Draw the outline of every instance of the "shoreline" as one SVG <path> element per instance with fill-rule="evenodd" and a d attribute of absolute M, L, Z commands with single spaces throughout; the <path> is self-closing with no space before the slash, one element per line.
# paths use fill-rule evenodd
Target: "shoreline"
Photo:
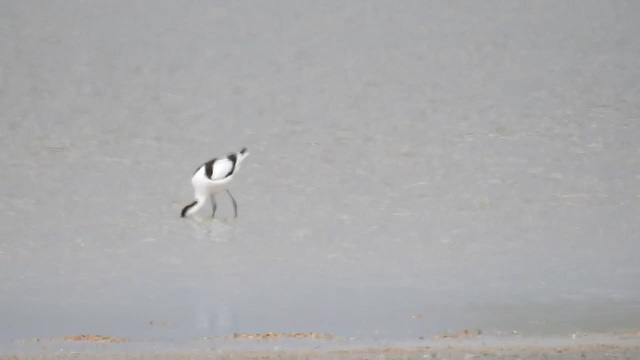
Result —
<path fill-rule="evenodd" d="M 422 340 L 393 341 L 377 339 L 347 339 L 320 336 L 308 337 L 282 337 L 270 336 L 259 338 L 252 337 L 259 334 L 239 337 L 206 338 L 182 342 L 151 341 L 147 342 L 126 339 L 87 335 L 47 339 L 23 339 L 0 345 L 0 360 L 41 359 L 140 359 L 152 357 L 156 359 L 205 359 L 209 358 L 224 359 L 355 359 L 383 358 L 406 359 L 531 359 L 569 359 L 640 358 L 640 331 L 613 334 L 575 334 L 565 337 L 475 336 L 471 338 L 439 337 Z"/>

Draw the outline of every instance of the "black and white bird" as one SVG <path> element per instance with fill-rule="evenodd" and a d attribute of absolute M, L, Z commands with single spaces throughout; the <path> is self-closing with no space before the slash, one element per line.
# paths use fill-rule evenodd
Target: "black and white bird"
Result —
<path fill-rule="evenodd" d="M 217 205 L 215 195 L 220 192 L 225 191 L 228 193 L 233 203 L 235 217 L 237 217 L 237 205 L 236 201 L 229 191 L 228 186 L 244 160 L 249 154 L 246 147 L 236 153 L 231 153 L 223 158 L 215 158 L 201 165 L 195 172 L 192 177 L 191 181 L 194 191 L 194 201 L 183 208 L 181 212 L 181 217 L 187 216 L 201 209 L 205 204 L 208 198 L 211 198 L 213 212 L 211 217 L 215 216 Z"/>

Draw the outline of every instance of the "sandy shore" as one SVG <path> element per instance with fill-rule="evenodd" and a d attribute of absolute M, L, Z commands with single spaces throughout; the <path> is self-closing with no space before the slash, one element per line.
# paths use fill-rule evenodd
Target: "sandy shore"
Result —
<path fill-rule="evenodd" d="M 330 339 L 319 337 L 308 338 L 244 337 L 201 339 L 183 343 L 147 342 L 132 341 L 125 339 L 96 336 L 78 336 L 55 339 L 31 339 L 12 342 L 9 346 L 0 346 L 0 360 L 39 359 L 98 359 L 102 360 L 141 359 L 269 359 L 456 359 L 464 360 L 479 359 L 640 359 L 640 342 L 638 338 L 607 334 L 596 334 L 576 337 L 572 336 L 559 338 L 507 337 L 478 336 L 471 339 L 438 338 L 416 341 L 350 340 L 335 338 Z"/>
<path fill-rule="evenodd" d="M 309 351 L 210 351 L 167 353 L 86 353 L 40 354 L 0 356 L 1 360 L 36 359 L 97 359 L 104 360 L 111 359 L 115 360 L 126 359 L 189 359 L 193 360 L 200 359 L 329 359 L 457 359 L 463 360 L 476 359 L 586 359 L 640 359 L 640 346 L 636 345 L 629 346 L 621 345 L 580 345 L 563 347 L 538 347 L 534 346 L 520 347 L 476 347 L 454 346 L 443 348 L 426 347 L 413 349 L 391 348 L 375 348 L 359 350 Z"/>

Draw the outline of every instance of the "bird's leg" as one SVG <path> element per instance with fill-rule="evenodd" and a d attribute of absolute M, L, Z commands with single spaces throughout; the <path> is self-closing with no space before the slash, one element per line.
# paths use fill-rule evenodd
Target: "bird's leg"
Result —
<path fill-rule="evenodd" d="M 230 196 L 233 203 L 235 217 L 237 218 L 237 205 L 236 201 L 232 195 L 231 194 L 229 190 L 226 190 L 226 191 L 229 195 Z"/>
<path fill-rule="evenodd" d="M 211 195 L 212 211 L 212 217 L 214 217 L 217 209 L 217 203 L 214 195 Z"/>

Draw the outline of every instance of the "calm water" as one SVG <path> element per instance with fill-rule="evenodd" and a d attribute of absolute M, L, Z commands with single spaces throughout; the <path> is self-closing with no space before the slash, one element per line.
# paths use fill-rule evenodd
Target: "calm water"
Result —
<path fill-rule="evenodd" d="M 603 331 L 637 326 L 640 320 L 640 36 L 640 3 L 587 1 L 489 2 L 355 1 L 234 3 L 194 2 L 149 2 L 3 2 L 0 6 L 0 213 L 0 340 L 91 333 L 146 339 L 174 339 L 247 332 L 312 331 L 359 337 L 408 338 L 477 326 L 487 333 L 561 334 L 578 330 Z M 208 219 L 209 207 L 193 220 L 179 219 L 179 210 L 192 199 L 189 177 L 201 162 L 247 145 L 252 152 L 231 186 L 239 205 L 239 219 L 233 219 L 229 199 L 221 194 L 217 219 Z"/>

